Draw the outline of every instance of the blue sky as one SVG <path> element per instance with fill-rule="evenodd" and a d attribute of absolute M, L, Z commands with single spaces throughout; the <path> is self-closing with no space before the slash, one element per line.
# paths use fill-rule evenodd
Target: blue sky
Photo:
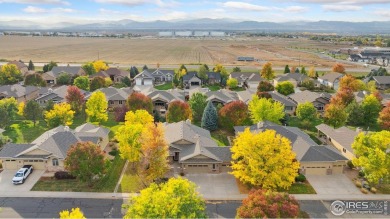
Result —
<path fill-rule="evenodd" d="M 44 23 L 69 22 L 84 23 L 107 20 L 114 20 L 129 19 L 141 21 L 164 20 L 180 20 L 204 18 L 227 18 L 237 20 L 248 20 L 282 22 L 291 21 L 311 21 L 326 20 L 349 21 L 390 21 L 390 0 L 272 0 L 243 0 L 239 1 L 205 0 L 185 0 L 181 1 L 177 0 L 0 0 L 0 21 L 15 20 L 29 20 Z"/>

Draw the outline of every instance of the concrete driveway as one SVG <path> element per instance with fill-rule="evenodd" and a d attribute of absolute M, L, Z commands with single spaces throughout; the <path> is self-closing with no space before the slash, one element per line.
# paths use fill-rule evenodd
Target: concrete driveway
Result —
<path fill-rule="evenodd" d="M 198 191 L 202 194 L 205 199 L 222 200 L 233 200 L 247 196 L 247 195 L 240 194 L 237 185 L 235 178 L 231 175 L 227 173 L 221 173 L 219 174 L 187 174 L 185 177 L 196 184 L 198 187 Z"/>
<path fill-rule="evenodd" d="M 358 194 L 362 194 L 360 191 L 348 177 L 343 174 L 338 174 L 334 175 L 306 175 L 307 180 L 308 180 L 317 193 L 318 194 L 326 194 L 330 195 L 335 194 L 339 195 L 340 194 L 352 194 L 350 195 Z"/>
<path fill-rule="evenodd" d="M 15 185 L 12 183 L 12 179 L 15 174 L 18 170 L 3 170 L 0 174 L 0 192 L 6 191 L 9 192 L 9 191 L 16 192 L 21 192 L 30 191 L 31 189 L 40 178 L 44 172 L 44 170 L 34 170 L 32 174 L 30 174 L 23 184 Z"/>

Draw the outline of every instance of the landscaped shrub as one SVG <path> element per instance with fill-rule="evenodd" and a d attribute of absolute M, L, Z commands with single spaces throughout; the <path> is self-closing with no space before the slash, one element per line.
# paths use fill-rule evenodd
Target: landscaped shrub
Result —
<path fill-rule="evenodd" d="M 295 181 L 298 182 L 305 182 L 306 181 L 306 177 L 302 174 L 299 174 L 299 175 L 295 177 Z"/>
<path fill-rule="evenodd" d="M 113 149 L 113 150 L 109 152 L 109 155 L 114 156 L 118 155 L 119 151 L 118 153 L 118 150 L 114 149 L 116 150 Z"/>
<path fill-rule="evenodd" d="M 371 187 L 370 191 L 375 194 L 377 191 L 377 189 L 373 187 Z"/>
<path fill-rule="evenodd" d="M 360 181 L 356 181 L 355 184 L 358 188 L 362 188 L 362 183 Z"/>
<path fill-rule="evenodd" d="M 351 160 L 350 159 L 347 163 L 347 166 L 351 169 L 355 168 L 354 167 L 354 166 Z"/>
<path fill-rule="evenodd" d="M 359 177 L 364 177 L 365 175 L 363 171 L 359 171 L 359 175 L 358 173 Z"/>
<path fill-rule="evenodd" d="M 69 172 L 63 171 L 59 171 L 55 173 L 54 177 L 59 180 L 66 179 L 74 179 L 77 178 L 69 174 Z"/>
<path fill-rule="evenodd" d="M 364 188 L 362 188 L 360 189 L 362 193 L 367 194 L 368 194 L 368 190 Z"/>
<path fill-rule="evenodd" d="M 4 168 L 3 167 L 2 163 L 0 163 L 0 169 Z"/>

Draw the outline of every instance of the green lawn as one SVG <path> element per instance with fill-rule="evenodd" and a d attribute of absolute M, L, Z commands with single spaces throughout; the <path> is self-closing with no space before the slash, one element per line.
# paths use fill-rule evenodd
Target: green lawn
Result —
<path fill-rule="evenodd" d="M 219 129 L 211 132 L 211 136 L 213 139 L 213 140 L 217 142 L 218 146 L 230 146 L 230 144 L 228 140 L 227 136 L 233 136 L 234 134 L 221 129 Z"/>
<path fill-rule="evenodd" d="M 218 85 L 206 85 L 208 86 L 203 86 L 209 88 L 210 91 L 217 91 L 221 89 L 222 88 Z"/>
<path fill-rule="evenodd" d="M 14 143 L 30 143 L 46 131 L 48 130 L 47 125 L 46 127 L 46 122 L 42 120 L 37 122 L 35 127 L 34 128 L 33 122 L 27 120 L 21 121 L 23 120 L 19 120 L 17 121 L 16 121 L 5 129 L 6 130 L 3 134 L 4 136 L 8 136 L 12 141 Z"/>
<path fill-rule="evenodd" d="M 107 173 L 103 178 L 98 181 L 90 188 L 85 182 L 81 182 L 77 179 L 65 180 L 58 180 L 54 178 L 42 178 L 36 183 L 32 189 L 32 191 L 56 191 L 79 192 L 113 192 L 118 181 L 122 170 L 126 161 L 117 156 L 112 162 L 110 167 L 107 172 Z"/>
<path fill-rule="evenodd" d="M 167 83 L 165 84 L 160 85 L 156 86 L 155 85 L 155 89 L 160 90 L 166 90 L 173 89 L 173 84 L 171 83 Z"/>
<path fill-rule="evenodd" d="M 133 165 L 130 162 L 123 177 L 119 187 L 118 192 L 127 193 L 131 193 L 138 192 L 144 188 L 144 185 L 139 176 L 136 175 L 132 169 L 131 165 Z"/>
<path fill-rule="evenodd" d="M 290 194 L 316 194 L 316 193 L 313 187 L 307 182 L 303 183 L 296 183 L 292 184 L 292 185 L 287 192 Z"/>
<path fill-rule="evenodd" d="M 390 184 L 383 184 L 379 187 L 374 187 L 377 189 L 378 193 L 385 194 L 390 194 Z"/>

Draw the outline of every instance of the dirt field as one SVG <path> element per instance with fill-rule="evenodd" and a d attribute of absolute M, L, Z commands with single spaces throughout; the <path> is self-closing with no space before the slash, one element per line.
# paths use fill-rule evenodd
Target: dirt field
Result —
<path fill-rule="evenodd" d="M 226 65 L 234 65 L 259 66 L 267 61 L 271 61 L 274 66 L 283 66 L 287 64 L 291 66 L 297 66 L 300 64 L 307 67 L 314 66 L 318 68 L 325 68 L 333 66 L 336 61 L 327 59 L 320 59 L 317 55 L 300 50 L 303 49 L 335 49 L 347 46 L 327 43 L 316 42 L 305 39 L 293 39 L 258 37 L 254 38 L 229 38 L 225 40 L 209 39 L 117 39 L 79 38 L 43 37 L 32 37 L 0 36 L 0 59 L 13 60 L 22 60 L 27 61 L 31 59 L 35 62 L 47 62 L 52 60 L 57 62 L 70 63 L 81 63 L 94 60 L 98 58 L 98 53 L 100 58 L 111 63 L 139 65 L 148 64 L 156 64 L 167 65 L 205 63 L 212 65 L 219 63 Z M 252 56 L 261 61 L 258 62 L 240 62 L 236 61 L 237 56 Z M 356 66 L 345 64 L 348 69 Z"/>

